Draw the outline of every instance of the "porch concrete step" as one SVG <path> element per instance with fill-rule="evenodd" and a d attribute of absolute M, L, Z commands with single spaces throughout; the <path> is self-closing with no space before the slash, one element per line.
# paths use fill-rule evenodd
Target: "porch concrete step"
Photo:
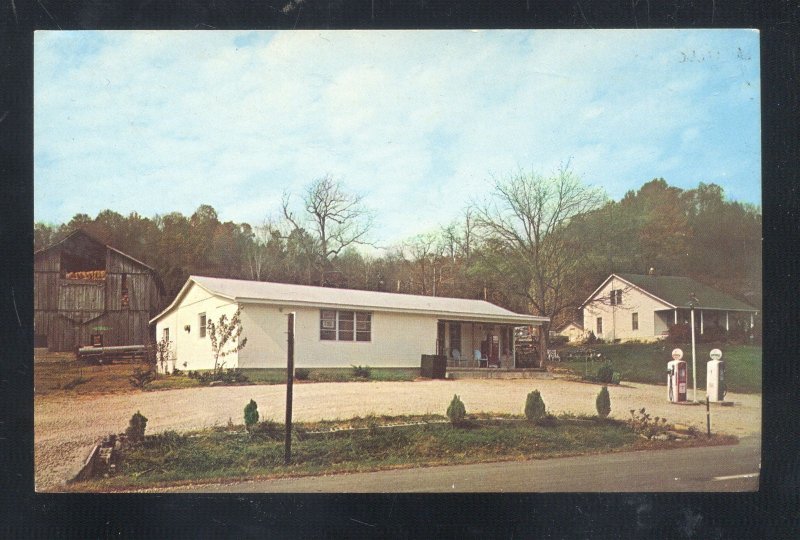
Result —
<path fill-rule="evenodd" d="M 531 368 L 527 369 L 475 368 L 452 368 L 448 367 L 446 373 L 446 378 L 451 379 L 525 379 L 529 378 L 548 379 L 553 379 L 553 375 L 544 369 Z"/>

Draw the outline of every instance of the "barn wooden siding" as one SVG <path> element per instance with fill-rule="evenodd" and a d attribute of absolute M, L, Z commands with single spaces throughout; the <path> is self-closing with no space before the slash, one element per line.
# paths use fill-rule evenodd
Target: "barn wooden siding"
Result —
<path fill-rule="evenodd" d="M 164 306 L 164 298 L 154 273 L 150 268 L 113 249 L 108 248 L 88 237 L 95 245 L 89 245 L 85 238 L 69 238 L 70 242 L 65 242 L 37 253 L 35 258 L 34 285 L 34 333 L 40 347 L 46 336 L 46 346 L 52 351 L 72 351 L 81 346 L 90 345 L 92 334 L 101 334 L 105 346 L 146 344 L 151 331 L 149 321 Z M 104 260 L 104 268 L 85 268 L 85 270 L 106 270 L 105 280 L 83 280 L 65 279 L 62 265 L 62 252 L 66 251 L 66 257 L 82 252 L 104 250 L 104 256 L 93 257 L 99 262 Z M 122 299 L 123 274 L 127 286 L 129 303 L 124 307 Z"/>

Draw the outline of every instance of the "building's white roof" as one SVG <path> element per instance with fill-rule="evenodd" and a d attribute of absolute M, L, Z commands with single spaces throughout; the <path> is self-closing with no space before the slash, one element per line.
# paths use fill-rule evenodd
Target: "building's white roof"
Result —
<path fill-rule="evenodd" d="M 424 314 L 434 314 L 444 319 L 478 321 L 526 325 L 538 325 L 549 318 L 515 313 L 486 301 L 454 298 L 438 297 L 310 286 L 195 276 L 191 276 L 172 303 L 150 322 L 156 321 L 177 306 L 193 282 L 210 293 L 241 303 L 258 303 L 288 306 L 328 307 L 342 309 L 401 312 Z"/>

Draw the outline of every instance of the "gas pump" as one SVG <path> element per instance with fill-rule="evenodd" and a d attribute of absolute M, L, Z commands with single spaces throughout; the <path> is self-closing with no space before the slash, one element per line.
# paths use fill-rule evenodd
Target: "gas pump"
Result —
<path fill-rule="evenodd" d="M 725 370 L 725 362 L 721 360 L 722 354 L 719 349 L 713 349 L 710 353 L 711 359 L 707 364 L 707 393 L 709 401 L 718 402 L 723 401 L 727 391 L 724 374 Z"/>
<path fill-rule="evenodd" d="M 687 366 L 685 361 L 677 359 L 668 363 L 667 374 L 668 398 L 669 402 L 679 402 L 686 401 L 687 397 Z"/>

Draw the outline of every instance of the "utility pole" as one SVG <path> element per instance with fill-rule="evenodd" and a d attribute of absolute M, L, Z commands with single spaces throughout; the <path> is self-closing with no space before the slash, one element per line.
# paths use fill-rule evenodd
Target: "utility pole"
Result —
<path fill-rule="evenodd" d="M 285 426 L 285 454 L 284 461 L 285 465 L 289 465 L 291 461 L 291 442 L 292 420 L 293 381 L 294 375 L 294 350 L 295 312 L 288 313 L 287 363 L 287 384 L 286 403 Z"/>
<path fill-rule="evenodd" d="M 697 387 L 696 364 L 695 327 L 695 322 L 694 309 L 698 301 L 694 293 L 690 293 L 690 300 L 689 304 L 690 308 L 691 341 L 692 355 L 693 381 L 693 402 L 697 404 Z"/>

